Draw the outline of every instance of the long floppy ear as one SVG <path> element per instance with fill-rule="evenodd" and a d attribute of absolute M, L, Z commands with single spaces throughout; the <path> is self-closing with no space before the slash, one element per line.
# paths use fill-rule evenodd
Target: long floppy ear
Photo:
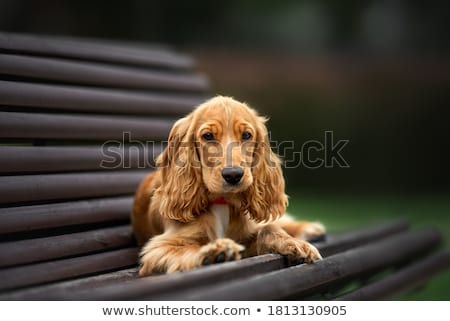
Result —
<path fill-rule="evenodd" d="M 285 184 L 282 172 L 280 159 L 271 149 L 268 135 L 265 123 L 267 120 L 263 117 L 257 117 L 257 141 L 254 153 L 254 157 L 252 171 L 254 182 L 247 192 L 244 203 L 245 209 L 254 220 L 258 222 L 265 222 L 277 219 L 282 216 L 285 212 L 288 201 L 288 197 L 285 193 Z"/>
<path fill-rule="evenodd" d="M 163 217 L 186 223 L 194 220 L 196 215 L 200 214 L 208 205 L 207 193 L 202 181 L 201 167 L 195 144 L 195 135 L 193 131 L 193 117 L 192 114 L 175 123 L 170 133 L 167 147 L 157 159 L 157 164 L 161 172 L 162 184 L 155 192 L 152 204 L 159 205 L 159 212 Z"/>

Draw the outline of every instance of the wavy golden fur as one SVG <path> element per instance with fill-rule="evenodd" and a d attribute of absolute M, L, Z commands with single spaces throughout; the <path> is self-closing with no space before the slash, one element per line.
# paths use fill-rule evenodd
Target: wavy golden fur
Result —
<path fill-rule="evenodd" d="M 316 248 L 303 239 L 324 234 L 324 228 L 320 223 L 295 222 L 284 215 L 288 199 L 284 191 L 284 181 L 278 156 L 271 150 L 264 118 L 245 104 L 228 97 L 219 96 L 209 100 L 175 123 L 169 135 L 168 145 L 157 160 L 158 169 L 145 178 L 136 192 L 132 216 L 132 223 L 136 238 L 141 248 L 141 267 L 139 272 L 140 276 L 162 272 L 186 271 L 203 265 L 233 260 L 265 253 L 277 253 L 288 256 L 292 260 L 302 260 L 309 263 L 321 258 Z"/>

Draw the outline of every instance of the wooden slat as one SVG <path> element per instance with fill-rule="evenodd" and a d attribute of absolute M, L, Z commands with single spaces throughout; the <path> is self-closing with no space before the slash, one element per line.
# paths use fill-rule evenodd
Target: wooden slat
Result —
<path fill-rule="evenodd" d="M 90 198 L 106 196 L 132 194 L 141 180 L 150 172 L 147 170 L 131 170 L 129 171 L 97 172 L 62 174 L 11 176 L 0 177 L 0 204 L 4 204 L 35 201 L 54 200 L 67 200 L 81 198 Z"/>
<path fill-rule="evenodd" d="M 91 88 L 76 86 L 41 84 L 29 83 L 0 80 L 0 105 L 11 106 L 23 106 L 31 108 L 43 108 L 59 110 L 80 111 L 104 113 L 133 114 L 154 115 L 158 116 L 165 115 L 172 115 L 179 116 L 188 113 L 197 105 L 205 100 L 205 95 L 181 94 L 169 94 L 127 91 L 122 89 Z"/>
<path fill-rule="evenodd" d="M 91 41 L 85 39 L 53 37 L 30 35 L 16 34 L 0 32 L 0 50 L 16 53 L 23 53 L 54 57 L 60 57 L 78 59 L 92 61 L 98 61 L 129 65 L 165 68 L 179 68 L 184 69 L 193 67 L 193 61 L 190 57 L 172 52 L 167 50 L 155 48 L 150 48 L 144 45 L 140 46 L 130 46 L 119 43 L 108 42 L 99 40 Z"/>
<path fill-rule="evenodd" d="M 130 268 L 112 272 L 108 272 L 98 275 L 85 277 L 67 281 L 62 281 L 55 283 L 33 287 L 24 290 L 10 291 L 6 294 L 0 294 L 0 300 L 24 300 L 24 294 L 33 301 L 33 299 L 40 300 L 45 300 L 45 299 L 49 293 L 51 297 L 47 300 L 59 300 L 65 292 L 70 291 L 93 289 L 100 286 L 104 286 L 108 284 L 115 284 L 119 283 L 123 284 L 129 280 L 137 277 L 137 268 Z"/>
<path fill-rule="evenodd" d="M 27 77 L 35 79 L 75 84 L 134 89 L 185 91 L 206 91 L 208 87 L 207 79 L 203 76 L 191 73 L 184 73 L 184 74 L 167 71 L 166 72 L 140 69 L 94 63 L 66 60 L 55 58 L 49 58 L 4 54 L 0 54 L 0 74 L 21 77 Z"/>
<path fill-rule="evenodd" d="M 391 222 L 354 230 L 348 231 L 341 233 L 328 235 L 326 241 L 315 244 L 324 258 L 347 250 L 359 246 L 375 241 L 380 240 L 386 237 L 408 230 L 409 226 L 408 222 L 401 220 Z"/>
<path fill-rule="evenodd" d="M 162 296 L 169 296 L 173 293 L 187 289 L 196 289 L 203 286 L 224 284 L 235 280 L 239 280 L 287 267 L 287 261 L 280 255 L 269 254 L 244 259 L 239 261 L 213 265 L 182 273 L 137 278 L 133 277 L 125 283 L 116 284 L 112 283 L 98 284 L 94 287 L 83 281 L 82 286 L 75 281 L 65 285 L 50 285 L 40 290 L 36 289 L 15 294 L 16 299 L 44 299 L 95 300 L 130 300 L 142 298 L 158 300 Z M 325 253 L 337 250 L 344 251 L 359 245 L 366 244 L 371 241 L 382 239 L 405 230 L 408 226 L 403 222 L 395 222 L 391 224 L 385 224 L 361 230 L 367 233 L 371 238 L 363 236 L 364 233 L 349 232 L 338 235 L 316 245 Z M 352 236 L 354 242 L 348 242 Z M 336 243 L 342 245 L 336 247 Z"/>
<path fill-rule="evenodd" d="M 18 173 L 32 173 L 93 170 L 123 169 L 142 168 L 147 168 L 154 165 L 154 159 L 162 152 L 162 147 L 160 143 L 152 143 L 136 145 L 132 147 L 124 145 L 130 142 L 125 141 L 118 144 L 106 144 L 102 146 L 42 146 L 38 147 L 30 146 L 0 146 L 0 173 L 5 173 L 9 174 Z"/>
<path fill-rule="evenodd" d="M 364 286 L 356 290 L 338 297 L 334 299 L 338 301 L 359 300 L 375 300 L 388 299 L 405 292 L 421 286 L 430 279 L 436 275 L 450 269 L 450 252 L 446 251 L 434 255 L 430 257 L 420 258 L 414 263 L 399 270 L 390 275 L 386 276 L 380 280 L 374 282 Z"/>
<path fill-rule="evenodd" d="M 158 300 L 271 300 L 297 298 L 318 292 L 342 281 L 372 272 L 378 271 L 414 258 L 421 257 L 439 244 L 441 237 L 435 230 L 425 230 L 427 231 L 405 233 L 388 238 L 378 242 L 356 248 L 324 259 L 313 264 L 304 264 L 273 272 L 255 276 L 244 280 L 232 281 L 218 285 L 195 288 L 159 296 Z M 149 299 L 145 295 L 142 299 Z"/>
<path fill-rule="evenodd" d="M 40 284 L 69 279 L 82 276 L 96 274 L 103 272 L 112 271 L 131 267 L 136 265 L 138 252 L 136 248 L 123 249 L 73 258 L 29 265 L 19 267 L 0 269 L 0 291 L 2 291 Z"/>
<path fill-rule="evenodd" d="M 65 227 L 69 226 L 127 220 L 130 216 L 130 212 L 133 201 L 133 196 L 125 196 L 123 197 L 116 197 L 95 199 L 39 205 L 24 206 L 0 208 L 0 234 L 4 234 L 22 232 L 27 232 L 46 229 Z"/>
<path fill-rule="evenodd" d="M 0 243 L 0 268 L 24 264 L 33 263 L 86 254 L 120 248 L 129 247 L 133 245 L 133 238 L 130 225 L 127 225 L 84 232 L 61 235 L 9 242 Z"/>
<path fill-rule="evenodd" d="M 105 140 L 122 140 L 125 133 L 130 133 L 131 139 L 149 140 L 153 141 L 166 139 L 173 123 L 171 120 L 153 119 L 142 119 L 127 117 L 115 117 L 87 115 L 62 115 L 8 112 L 0 112 L 0 138 L 54 139 Z"/>

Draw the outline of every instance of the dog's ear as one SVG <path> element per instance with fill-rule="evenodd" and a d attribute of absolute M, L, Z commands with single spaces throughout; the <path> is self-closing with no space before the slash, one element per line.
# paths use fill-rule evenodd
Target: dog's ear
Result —
<path fill-rule="evenodd" d="M 186 223 L 194 220 L 196 215 L 200 214 L 202 210 L 206 208 L 208 204 L 207 194 L 202 181 L 201 172 L 201 165 L 196 148 L 193 118 L 191 114 L 175 123 L 169 135 L 168 145 L 157 160 L 157 164 L 161 171 L 162 184 L 155 192 L 153 197 L 159 199 L 151 204 L 159 204 L 159 212 L 163 217 Z"/>
<path fill-rule="evenodd" d="M 254 182 L 248 190 L 243 204 L 244 208 L 255 221 L 260 222 L 265 222 L 277 219 L 284 214 L 287 206 L 288 198 L 285 192 L 285 184 L 282 172 L 280 159 L 271 149 L 267 130 L 265 125 L 266 119 L 258 116 L 256 142 L 253 161 L 252 171 Z"/>

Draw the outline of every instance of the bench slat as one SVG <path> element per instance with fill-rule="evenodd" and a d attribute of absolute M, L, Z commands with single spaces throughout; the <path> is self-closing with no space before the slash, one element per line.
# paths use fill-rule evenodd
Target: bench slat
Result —
<path fill-rule="evenodd" d="M 0 234 L 24 232 L 77 225 L 86 225 L 96 223 L 102 223 L 112 221 L 121 221 L 129 219 L 133 200 L 133 196 L 95 199 L 39 205 L 0 208 Z"/>
<path fill-rule="evenodd" d="M 336 301 L 361 300 L 375 300 L 388 299 L 403 292 L 411 290 L 423 285 L 423 284 L 434 276 L 449 269 L 450 269 L 450 251 L 445 252 L 441 252 L 423 260 L 420 259 L 415 263 L 409 266 L 403 268 L 392 274 L 387 276 L 382 279 L 369 284 L 351 292 L 335 298 Z"/>
<path fill-rule="evenodd" d="M 176 93 L 172 94 L 162 93 L 150 93 L 147 91 L 129 91 L 122 89 L 113 89 L 60 85 L 40 84 L 8 81 L 0 80 L 0 104 L 8 106 L 25 106 L 31 108 L 47 108 L 66 111 L 64 110 L 109 113 L 155 115 L 159 116 L 164 115 L 175 115 L 186 114 L 191 111 L 193 107 L 204 101 L 204 96 L 201 95 Z"/>
<path fill-rule="evenodd" d="M 70 279 L 77 277 L 95 274 L 132 267 L 136 265 L 138 252 L 136 248 L 128 248 L 73 258 L 68 259 L 64 259 L 18 267 L 4 269 L 0 270 L 0 290 L 17 289 L 23 287 Z"/>
<path fill-rule="evenodd" d="M 0 49 L 10 52 L 30 53 L 53 57 L 63 57 L 95 61 L 99 61 L 129 65 L 145 66 L 150 67 L 185 69 L 193 67 L 193 61 L 190 57 L 160 48 L 150 47 L 146 45 L 138 46 L 132 46 L 117 42 L 118 43 L 96 40 L 95 42 L 84 39 L 71 38 L 51 37 L 6 33 L 0 33 Z"/>
<path fill-rule="evenodd" d="M 6 176 L 0 177 L 0 204 L 6 204 L 22 202 L 53 200 L 67 200 L 81 198 L 90 198 L 106 196 L 133 194 L 139 183 L 150 171 L 146 170 L 132 170 L 128 171 L 102 172 L 75 173 L 65 174 L 32 175 L 16 176 Z"/>
<path fill-rule="evenodd" d="M 402 232 L 403 232 L 409 229 L 409 223 L 403 220 L 400 220 L 368 227 L 366 228 L 362 228 L 328 236 L 326 242 L 317 243 L 316 246 L 320 251 L 323 257 L 327 257 L 347 250 L 359 246 Z"/>
<path fill-rule="evenodd" d="M 145 70 L 87 62 L 71 61 L 54 58 L 47 58 L 5 54 L 0 54 L 0 74 L 23 77 L 29 77 L 33 79 L 47 80 L 86 85 L 93 85 L 97 86 L 136 89 L 186 91 L 205 91 L 208 87 L 208 83 L 205 77 L 196 74 L 188 73 L 184 74 L 180 73 Z"/>
<path fill-rule="evenodd" d="M 40 262 L 78 255 L 120 248 L 129 247 L 133 245 L 133 237 L 131 227 L 127 225 L 82 232 L 62 235 L 9 242 L 0 243 L 0 268 L 24 264 Z"/>
<path fill-rule="evenodd" d="M 233 281 L 208 287 L 195 288 L 159 296 L 158 300 L 271 300 L 297 298 L 319 292 L 324 289 L 347 279 L 357 277 L 363 274 L 378 271 L 414 258 L 422 257 L 426 253 L 438 245 L 441 240 L 439 233 L 434 230 L 426 230 L 418 232 L 409 232 L 396 235 L 380 241 L 328 257 L 323 260 L 310 265 L 304 264 L 238 281 Z M 148 299 L 145 295 L 142 299 Z"/>
<path fill-rule="evenodd" d="M 21 173 L 77 171 L 111 169 L 117 169 L 146 168 L 154 165 L 154 159 L 162 152 L 162 147 L 160 143 L 149 144 L 145 145 L 137 145 L 133 147 L 115 144 L 107 144 L 103 146 L 41 146 L 37 147 L 31 146 L 0 146 L 0 173 L 16 174 Z"/>
<path fill-rule="evenodd" d="M 122 285 L 129 280 L 137 277 L 137 268 L 130 268 L 112 272 L 106 272 L 99 275 L 83 277 L 72 280 L 58 282 L 15 291 L 11 291 L 6 294 L 0 294 L 0 300 L 28 300 L 24 298 L 24 293 L 31 300 L 35 299 L 40 300 L 44 300 L 48 292 L 56 300 L 61 297 L 61 295 L 68 291 L 76 291 L 82 289 L 93 289 L 99 286 L 104 286 L 108 284 L 117 284 L 119 281 Z"/>
<path fill-rule="evenodd" d="M 287 263 L 282 256 L 271 254 L 248 258 L 238 261 L 209 266 L 183 273 L 138 278 L 130 273 L 130 280 L 116 284 L 107 283 L 102 285 L 98 284 L 94 288 L 82 280 L 73 281 L 65 286 L 57 284 L 45 286 L 39 291 L 35 289 L 28 291 L 16 292 L 14 299 L 37 299 L 35 298 L 54 300 L 60 299 L 79 300 L 123 300 L 144 298 L 157 300 L 163 295 L 169 296 L 173 293 L 184 289 L 195 288 L 208 285 L 218 285 L 222 282 L 227 283 L 232 280 L 241 279 L 259 274 L 277 270 L 287 267 Z M 317 244 L 321 251 L 330 252 L 334 250 L 344 251 L 356 246 L 379 240 L 406 230 L 408 225 L 404 222 L 401 221 L 385 224 L 360 230 L 360 233 L 351 232 L 339 234 Z M 82 286 L 77 282 L 83 282 Z M 335 244 L 342 244 L 336 247 Z"/>
<path fill-rule="evenodd" d="M 0 112 L 0 138 L 54 139 L 102 140 L 122 140 L 125 133 L 131 133 L 131 139 L 147 139 L 151 136 L 154 141 L 166 139 L 173 123 L 173 120 L 159 119 L 141 119 L 129 117 L 118 117 L 91 115 L 62 115 L 30 113 Z"/>

